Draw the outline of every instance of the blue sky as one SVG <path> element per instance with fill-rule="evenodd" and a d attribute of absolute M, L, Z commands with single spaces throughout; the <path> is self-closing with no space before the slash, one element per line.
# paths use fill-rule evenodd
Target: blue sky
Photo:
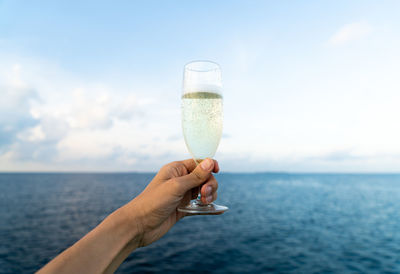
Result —
<path fill-rule="evenodd" d="M 183 65 L 193 59 L 207 59 L 217 61 L 223 69 L 225 118 L 224 135 L 216 156 L 225 171 L 359 172 L 400 172 L 400 132 L 398 120 L 400 116 L 400 20 L 398 16 L 399 1 L 306 1 L 298 2 L 268 1 L 51 1 L 0 1 L 0 171 L 43 170 L 155 171 L 166 162 L 189 157 L 180 128 L 180 97 Z"/>

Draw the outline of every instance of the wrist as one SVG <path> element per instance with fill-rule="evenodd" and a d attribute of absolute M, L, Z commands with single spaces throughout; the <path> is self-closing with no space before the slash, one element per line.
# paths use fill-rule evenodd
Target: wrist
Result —
<path fill-rule="evenodd" d="M 142 246 L 142 241 L 144 232 L 141 214 L 137 204 L 133 200 L 116 211 L 119 216 L 121 226 L 123 227 L 127 234 L 129 240 L 128 244 L 135 248 L 135 249 Z"/>

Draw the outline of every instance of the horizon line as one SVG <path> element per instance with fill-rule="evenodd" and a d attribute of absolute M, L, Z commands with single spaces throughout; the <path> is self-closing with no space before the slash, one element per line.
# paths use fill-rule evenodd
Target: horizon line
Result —
<path fill-rule="evenodd" d="M 305 175 L 309 174 L 334 175 L 393 175 L 400 175 L 400 171 L 392 172 L 394 171 L 244 171 L 240 172 L 234 171 L 224 171 L 216 174 L 294 174 Z M 0 175 L 3 174 L 157 174 L 158 171 L 96 171 L 92 171 L 88 170 L 82 171 L 73 170 L 63 171 L 0 171 Z"/>

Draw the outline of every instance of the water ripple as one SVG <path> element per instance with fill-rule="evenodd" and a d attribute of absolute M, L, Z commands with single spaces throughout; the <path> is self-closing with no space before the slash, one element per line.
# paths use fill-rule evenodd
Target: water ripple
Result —
<path fill-rule="evenodd" d="M 230 206 L 230 211 L 220 216 L 196 216 L 183 219 L 161 240 L 147 247 L 135 251 L 120 267 L 118 273 L 168 272 L 175 273 L 228 273 L 261 273 L 400 273 L 400 222 L 398 216 L 400 209 L 400 175 L 246 174 L 224 174 L 218 176 L 220 187 L 218 202 Z M 153 174 L 0 174 L 0 273 L 12 273 L 33 272 L 84 235 L 110 213 L 138 194 L 152 178 Z"/>

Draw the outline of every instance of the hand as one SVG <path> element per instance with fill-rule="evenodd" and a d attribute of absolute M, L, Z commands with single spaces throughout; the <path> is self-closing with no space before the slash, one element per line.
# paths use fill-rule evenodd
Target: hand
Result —
<path fill-rule="evenodd" d="M 217 173 L 219 169 L 218 161 L 207 158 L 196 167 L 196 163 L 191 159 L 173 162 L 162 167 L 158 173 L 141 194 L 125 206 L 130 207 L 135 216 L 133 220 L 138 226 L 141 233 L 139 246 L 145 246 L 159 239 L 179 220 L 185 216 L 194 215 L 177 211 L 177 207 L 187 205 L 191 200 L 197 197 L 199 189 L 201 190 L 202 202 L 206 204 L 216 200 L 218 184 L 215 178 L 211 173 Z"/>
<path fill-rule="evenodd" d="M 177 211 L 177 207 L 188 204 L 191 198 L 196 198 L 200 187 L 203 203 L 209 203 L 217 199 L 217 182 L 211 173 L 220 171 L 217 161 L 210 159 L 206 159 L 197 166 L 193 160 L 187 160 L 170 163 L 163 167 L 140 195 L 122 207 L 113 212 L 96 227 L 76 243 L 64 251 L 42 268 L 38 273 L 113 273 L 124 260 L 135 248 L 147 245 L 159 239 L 180 219 L 188 215 Z"/>

